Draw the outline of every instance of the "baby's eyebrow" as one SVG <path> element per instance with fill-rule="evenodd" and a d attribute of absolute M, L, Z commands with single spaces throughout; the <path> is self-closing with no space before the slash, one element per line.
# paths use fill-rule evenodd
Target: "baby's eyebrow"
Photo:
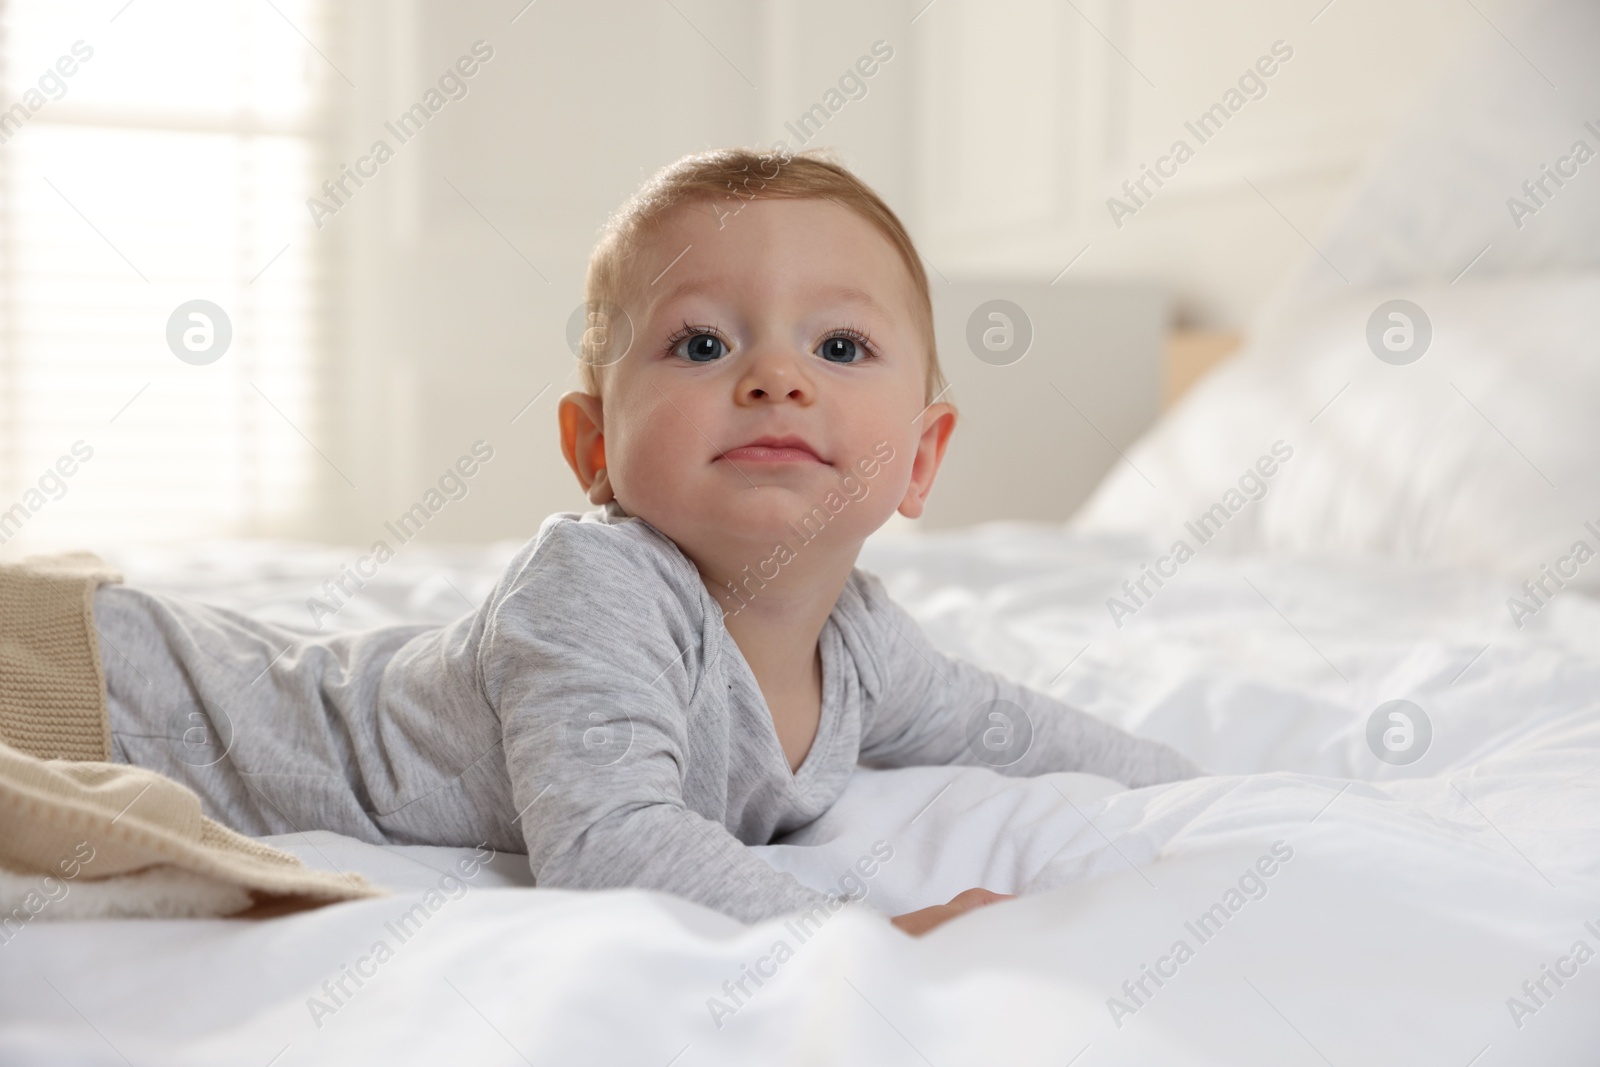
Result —
<path fill-rule="evenodd" d="M 815 299 L 821 302 L 842 302 L 859 304 L 886 318 L 891 318 L 889 311 L 867 291 L 855 286 L 844 285 L 822 289 L 815 294 Z M 656 306 L 668 304 L 685 296 L 707 293 L 714 294 L 722 288 L 719 284 L 705 281 L 689 281 L 663 295 Z"/>
<path fill-rule="evenodd" d="M 890 317 L 888 310 L 868 292 L 859 288 L 850 286 L 842 286 L 827 290 L 820 294 L 822 298 L 862 304 L 884 317 Z"/>

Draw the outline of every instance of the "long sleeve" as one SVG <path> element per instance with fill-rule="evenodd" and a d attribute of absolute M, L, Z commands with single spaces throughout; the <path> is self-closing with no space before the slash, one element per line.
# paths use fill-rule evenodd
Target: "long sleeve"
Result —
<path fill-rule="evenodd" d="M 860 761 L 870 765 L 888 767 L 919 765 L 985 765 L 1008 776 L 1029 776 L 1058 771 L 1086 772 L 1110 778 L 1134 788 L 1194 777 L 1205 772 L 1168 745 L 1133 735 L 1065 703 L 935 649 L 910 614 L 892 601 L 877 577 L 861 572 L 866 624 L 877 632 L 862 636 L 879 650 L 880 691 L 872 705 L 870 721 L 864 721 Z"/>
<path fill-rule="evenodd" d="M 663 596 L 662 559 L 602 527 L 570 522 L 554 530 L 518 574 L 509 575 L 491 606 L 480 654 L 480 682 L 501 719 L 507 765 L 532 873 L 539 886 L 570 888 L 636 887 L 665 891 L 750 923 L 826 904 L 831 899 L 768 865 L 718 822 L 687 807 L 683 795 L 690 751 L 689 722 L 704 622 Z"/>

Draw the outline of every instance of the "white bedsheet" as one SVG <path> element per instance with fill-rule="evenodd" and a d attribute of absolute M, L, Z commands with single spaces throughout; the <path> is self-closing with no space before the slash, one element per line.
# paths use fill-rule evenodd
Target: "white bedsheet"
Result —
<path fill-rule="evenodd" d="M 389 928 L 466 852 L 375 847 L 321 832 L 273 839 L 317 866 L 360 870 L 398 895 L 267 921 L 33 923 L 0 948 L 0 1063 L 271 1064 L 390 1062 L 706 1064 L 736 1063 L 1127 1064 L 1593 1064 L 1600 1061 L 1600 960 L 1573 961 L 1576 941 L 1600 953 L 1600 603 L 1565 590 L 1520 632 L 1511 625 L 1503 583 L 1466 574 L 1279 560 L 1198 557 L 1119 630 L 1103 602 L 1159 552 L 1154 543 L 1076 538 L 1042 527 L 1007 525 L 913 541 L 871 543 L 865 558 L 942 645 L 1183 749 L 1218 776 L 1135 792 L 1084 774 L 1013 780 L 982 769 L 860 770 L 834 810 L 787 841 L 757 850 L 810 885 L 828 889 L 875 845 L 894 854 L 867 881 L 871 902 L 891 914 L 939 902 L 974 884 L 1023 895 L 913 940 L 870 916 L 841 912 L 806 941 L 779 922 L 749 927 L 659 893 L 529 890 L 517 857 L 499 857 L 402 944 Z M 221 543 L 199 551 L 126 553 L 127 577 L 306 625 L 304 601 L 349 553 Z M 455 616 L 486 590 L 512 545 L 477 551 L 403 553 L 338 617 L 341 624 Z M 1404 696 L 1426 709 L 1435 734 L 1426 756 L 1405 768 L 1379 762 L 1366 747 L 1365 722 L 1377 704 Z M 323 990 L 383 938 L 394 952 L 339 1004 Z M 1189 925 L 1217 903 L 1239 905 L 1204 941 Z M 723 986 L 758 966 L 775 974 L 736 999 Z M 1277 844 L 1271 877 L 1240 881 Z M 1125 991 L 1161 960 L 1170 977 Z M 1577 969 L 1557 986 L 1540 968 Z"/>

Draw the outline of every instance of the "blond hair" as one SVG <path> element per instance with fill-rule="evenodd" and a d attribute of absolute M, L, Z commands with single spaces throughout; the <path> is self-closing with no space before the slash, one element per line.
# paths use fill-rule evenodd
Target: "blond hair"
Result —
<path fill-rule="evenodd" d="M 912 239 L 891 208 L 826 149 L 768 154 L 745 148 L 724 148 L 687 155 L 661 169 L 610 217 L 590 258 L 584 296 L 592 318 L 596 310 L 623 307 L 633 286 L 640 249 L 672 208 L 695 200 L 712 201 L 726 215 L 752 199 L 818 199 L 840 204 L 873 225 L 895 247 L 913 282 L 914 315 L 925 340 L 927 350 L 925 400 L 930 403 L 948 388 L 938 360 L 928 279 Z M 599 344 L 590 343 L 591 331 L 585 331 L 579 359 L 583 390 L 599 395 L 601 368 L 622 358 L 607 351 L 618 330 L 599 330 Z M 631 345 L 631 326 L 626 337 Z"/>

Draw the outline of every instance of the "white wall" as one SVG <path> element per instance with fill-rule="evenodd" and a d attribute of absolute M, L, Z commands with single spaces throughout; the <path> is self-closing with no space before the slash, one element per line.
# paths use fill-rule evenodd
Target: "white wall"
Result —
<path fill-rule="evenodd" d="M 1172 286 L 1185 324 L 1240 328 L 1314 235 L 1390 118 L 1466 33 L 1487 31 L 1471 6 L 1437 0 L 1346 0 L 1285 3 L 1280 0 L 1088 0 L 1070 5 L 1034 0 L 945 5 L 943 0 L 919 20 L 921 166 L 915 215 L 926 253 L 954 268 L 1028 269 L 1051 278 L 1088 245 L 1069 276 L 1154 278 Z M 1204 146 L 1184 129 L 1280 39 L 1295 53 L 1267 82 L 1266 97 L 1249 102 Z M 1195 157 L 1122 227 L 1113 226 L 1105 201 L 1181 136 L 1197 148 Z M 1502 22 L 1515 4 L 1478 5 Z"/>
<path fill-rule="evenodd" d="M 553 400 L 574 382 L 562 327 L 579 300 L 586 257 L 604 217 L 651 171 L 690 150 L 726 144 L 768 144 L 813 103 L 879 38 L 896 49 L 861 100 L 847 104 L 813 143 L 832 143 L 901 213 L 939 274 L 1053 278 L 1087 246 L 1063 282 L 1124 277 L 1167 284 L 1183 322 L 1242 327 L 1276 281 L 1302 256 L 1389 117 L 1464 34 L 1488 32 L 1472 6 L 1437 0 L 1303 2 L 1142 0 L 953 0 L 894 2 L 766 0 L 616 0 L 578 5 L 539 0 L 511 22 L 524 0 L 370 3 L 342 7 L 335 55 L 356 88 L 342 90 L 328 170 L 353 158 L 480 37 L 496 50 L 463 100 L 449 104 L 318 234 L 340 280 L 326 297 L 326 339 L 338 373 L 319 427 L 326 452 L 359 488 L 325 471 L 318 503 L 291 534 L 360 542 L 378 536 L 381 520 L 409 506 L 474 439 L 492 441 L 497 457 L 428 529 L 429 539 L 477 540 L 528 536 L 550 511 L 586 507 L 557 451 Z M 1113 227 L 1104 202 L 1280 38 L 1294 47 L 1294 59 L 1135 217 Z M 1479 0 L 1478 9 L 1504 25 L 1513 5 Z"/>

